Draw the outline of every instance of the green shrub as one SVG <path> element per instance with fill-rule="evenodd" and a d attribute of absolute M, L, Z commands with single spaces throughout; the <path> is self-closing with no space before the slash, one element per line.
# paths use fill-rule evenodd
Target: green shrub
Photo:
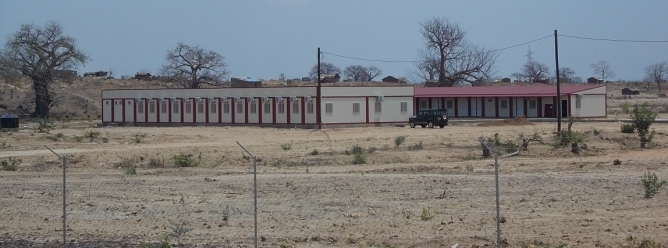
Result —
<path fill-rule="evenodd" d="M 395 147 L 398 147 L 404 143 L 406 138 L 405 136 L 397 136 L 394 141 L 395 143 Z"/>
<path fill-rule="evenodd" d="M 362 147 L 358 145 L 355 145 L 351 147 L 351 153 L 354 154 L 361 154 L 363 153 L 363 149 Z"/>
<path fill-rule="evenodd" d="M 378 148 L 371 146 L 373 147 L 369 147 L 367 150 L 368 153 L 370 154 L 374 153 L 377 149 Z"/>
<path fill-rule="evenodd" d="M 622 124 L 621 127 L 621 132 L 624 133 L 634 133 L 635 131 L 635 126 L 632 124 Z"/>
<path fill-rule="evenodd" d="M 97 139 L 95 138 L 99 137 L 100 133 L 96 131 L 90 130 L 88 131 L 86 131 L 86 134 L 85 132 L 84 137 L 88 138 L 92 140 Z"/>
<path fill-rule="evenodd" d="M 575 131 L 566 131 L 562 130 L 561 132 L 557 132 L 554 137 L 555 141 L 556 142 L 552 145 L 557 148 L 560 147 L 567 146 L 574 142 L 576 142 L 581 143 L 585 141 L 585 134 L 581 132 Z"/>
<path fill-rule="evenodd" d="M 631 108 L 631 104 L 630 103 L 625 101 L 626 102 L 623 102 L 621 106 L 623 114 L 624 113 L 629 113 Z"/>
<path fill-rule="evenodd" d="M 426 221 L 431 220 L 434 216 L 431 214 L 429 209 L 428 208 L 424 208 L 422 209 L 421 220 Z"/>
<path fill-rule="evenodd" d="M 409 150 L 413 151 L 418 150 L 422 150 L 423 148 L 423 144 L 421 140 L 419 143 L 409 146 Z"/>
<path fill-rule="evenodd" d="M 593 134 L 596 135 L 597 135 L 601 134 L 602 130 L 599 130 L 595 128 L 593 130 Z"/>
<path fill-rule="evenodd" d="M 4 160 L 0 162 L 0 165 L 4 171 L 16 171 L 18 166 L 19 165 L 23 162 L 22 161 L 21 159 L 16 159 L 12 157 L 9 157 L 8 160 Z"/>
<path fill-rule="evenodd" d="M 145 138 L 146 134 L 135 134 L 133 138 L 132 137 L 132 141 L 136 144 L 138 144 L 142 143 L 143 139 Z"/>
<path fill-rule="evenodd" d="M 143 242 L 140 244 L 140 248 L 172 248 L 172 247 L 169 242 L 169 235 L 165 235 L 163 241 L 157 244 L 153 244 L 145 242 Z"/>
<path fill-rule="evenodd" d="M 103 137 L 102 140 L 103 143 L 108 143 L 109 142 L 109 138 L 105 137 Z"/>
<path fill-rule="evenodd" d="M 361 153 L 355 153 L 354 156 L 352 163 L 357 165 L 362 164 L 366 164 L 366 160 L 365 156 Z"/>
<path fill-rule="evenodd" d="M 282 143 L 284 144 L 280 144 L 281 148 L 286 151 L 289 150 L 291 150 L 291 144 L 289 143 Z"/>
<path fill-rule="evenodd" d="M 315 149 L 311 151 L 310 154 L 311 155 L 315 156 L 319 154 L 319 151 L 316 149 Z"/>
<path fill-rule="evenodd" d="M 124 169 L 126 175 L 135 175 L 137 174 L 136 169 L 136 168 L 133 164 L 132 166 L 126 167 Z"/>
<path fill-rule="evenodd" d="M 174 155 L 172 158 L 173 162 L 176 167 L 196 167 L 200 165 L 201 157 L 201 153 L 198 158 L 199 159 L 194 159 L 192 154 L 184 155 L 186 154 L 177 154 L 179 155 Z"/>
<path fill-rule="evenodd" d="M 645 173 L 642 179 L 642 183 L 644 187 L 645 191 L 645 193 L 644 197 L 649 199 L 650 198 L 657 194 L 659 189 L 667 183 L 665 180 L 659 181 L 658 176 L 657 178 L 656 174 L 647 172 L 648 173 Z"/>
<path fill-rule="evenodd" d="M 82 136 L 76 136 L 75 134 L 74 139 L 76 142 L 83 142 L 84 137 Z"/>
<path fill-rule="evenodd" d="M 134 158 L 128 157 L 119 157 L 120 159 L 120 161 L 115 163 L 115 166 L 123 169 L 131 167 L 134 167 L 136 162 Z"/>

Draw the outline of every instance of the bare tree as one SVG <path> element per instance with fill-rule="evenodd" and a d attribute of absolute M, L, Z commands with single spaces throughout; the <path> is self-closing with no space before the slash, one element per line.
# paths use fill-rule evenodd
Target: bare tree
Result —
<path fill-rule="evenodd" d="M 368 66 L 370 67 L 365 67 L 365 71 L 366 81 L 371 81 L 376 77 L 382 74 L 382 70 L 379 68 L 375 66 Z"/>
<path fill-rule="evenodd" d="M 520 78 L 532 83 L 545 78 L 549 76 L 549 69 L 547 65 L 532 60 L 523 65 L 520 72 L 511 74 L 513 77 Z"/>
<path fill-rule="evenodd" d="M 466 32 L 461 29 L 458 24 L 451 22 L 447 19 L 435 17 L 419 24 L 422 26 L 420 31 L 425 41 L 426 49 L 419 52 L 419 61 L 416 65 L 416 73 L 423 76 L 428 75 L 431 80 L 434 75 L 438 75 L 438 80 L 439 86 L 445 86 L 450 87 L 460 82 L 468 82 L 474 85 L 478 84 L 491 76 L 494 63 L 497 57 L 496 53 L 470 44 L 465 40 Z"/>
<path fill-rule="evenodd" d="M 331 63 L 325 62 L 321 62 L 320 65 L 320 70 L 321 74 L 341 74 L 341 69 L 333 64 Z M 317 76 L 318 68 L 317 64 L 312 67 L 312 68 L 309 74 L 310 77 L 315 81 L 317 81 Z"/>
<path fill-rule="evenodd" d="M 602 79 L 603 82 L 606 82 L 606 79 L 610 78 L 615 76 L 615 73 L 611 70 L 610 65 L 607 61 L 600 61 L 597 63 L 595 63 L 590 66 L 594 69 L 594 74 L 598 76 Z"/>
<path fill-rule="evenodd" d="M 34 114 L 44 120 L 49 117 L 49 113 L 55 102 L 54 95 L 50 93 L 51 84 L 53 83 L 54 70 L 63 70 L 76 68 L 79 64 L 84 64 L 90 59 L 85 53 L 78 49 L 74 38 L 64 35 L 62 28 L 59 23 L 51 21 L 42 27 L 31 24 L 22 24 L 18 32 L 10 35 L 4 49 L 0 53 L 0 67 L 6 73 L 19 73 L 32 79 L 35 96 L 35 110 Z"/>
<path fill-rule="evenodd" d="M 661 91 L 661 83 L 667 80 L 668 80 L 668 63 L 666 62 L 659 62 L 661 63 L 656 63 L 652 65 L 645 68 L 646 76 L 649 82 L 657 83 L 658 88 L 658 92 L 660 95 Z"/>
<path fill-rule="evenodd" d="M 561 84 L 562 83 L 573 83 L 574 81 L 575 72 L 570 68 L 568 67 L 563 67 L 559 69 L 559 75 Z"/>
<path fill-rule="evenodd" d="M 366 81 L 367 78 L 366 73 L 366 68 L 360 65 L 353 65 L 346 67 L 343 73 L 346 78 L 355 81 Z"/>
<path fill-rule="evenodd" d="M 179 42 L 175 49 L 168 52 L 165 58 L 166 62 L 161 68 L 160 73 L 181 87 L 186 88 L 199 88 L 203 85 L 220 85 L 225 79 L 228 74 L 227 65 L 224 60 L 224 57 L 216 52 L 206 50 L 197 46 L 193 47 Z"/>

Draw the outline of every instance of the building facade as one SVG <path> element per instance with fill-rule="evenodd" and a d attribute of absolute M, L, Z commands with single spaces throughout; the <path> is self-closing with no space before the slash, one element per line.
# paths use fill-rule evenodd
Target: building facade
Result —
<path fill-rule="evenodd" d="M 302 87 L 229 88 L 207 89 L 158 89 L 102 90 L 102 124 L 167 126 L 192 125 L 251 125 L 260 126 L 313 128 L 318 126 L 316 101 L 317 86 Z M 412 115 L 413 87 L 321 87 L 321 126 L 348 126 L 385 125 L 403 123 Z"/>
<path fill-rule="evenodd" d="M 529 118 L 552 118 L 557 117 L 557 107 L 561 108 L 562 117 L 607 117 L 607 107 L 606 86 L 578 85 L 561 86 L 559 102 L 555 86 L 506 86 L 484 87 L 458 87 L 416 88 L 414 98 L 415 111 L 430 108 L 446 108 L 451 117 L 459 117 L 478 118 L 482 117 L 495 118 L 508 118 L 520 116 L 525 116 Z"/>

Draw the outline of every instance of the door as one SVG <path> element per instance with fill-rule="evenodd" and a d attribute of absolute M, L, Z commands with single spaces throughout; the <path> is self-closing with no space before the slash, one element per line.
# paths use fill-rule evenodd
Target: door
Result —
<path fill-rule="evenodd" d="M 516 98 L 512 101 L 515 101 L 514 107 L 515 105 L 515 110 L 514 112 L 515 116 L 519 116 L 523 115 L 528 117 L 524 110 L 524 100 L 519 98 Z"/>
<path fill-rule="evenodd" d="M 561 103 L 561 117 L 568 117 L 568 100 L 562 100 Z"/>
<path fill-rule="evenodd" d="M 470 117 L 482 117 L 484 109 L 481 107 L 483 107 L 482 102 L 482 98 L 471 98 L 470 104 L 471 102 L 470 111 L 471 109 Z"/>
<path fill-rule="evenodd" d="M 555 116 L 553 114 L 553 104 L 545 104 L 544 107 L 544 113 L 543 117 L 551 117 Z"/>

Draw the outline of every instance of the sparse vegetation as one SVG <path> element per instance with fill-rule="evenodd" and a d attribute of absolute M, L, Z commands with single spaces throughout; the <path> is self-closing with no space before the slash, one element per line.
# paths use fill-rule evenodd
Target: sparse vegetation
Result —
<path fill-rule="evenodd" d="M 404 143 L 406 138 L 405 136 L 397 136 L 394 141 L 395 143 L 395 147 L 398 147 Z"/>
<path fill-rule="evenodd" d="M 146 134 L 135 134 L 132 139 L 132 142 L 136 144 L 139 144 L 143 142 L 143 140 L 146 136 Z"/>
<path fill-rule="evenodd" d="M 310 155 L 311 155 L 315 156 L 319 154 L 319 151 L 317 149 L 313 149 L 310 153 Z"/>
<path fill-rule="evenodd" d="M 422 211 L 421 216 L 421 220 L 426 221 L 430 220 L 435 216 L 433 216 L 428 208 L 423 208 Z"/>
<path fill-rule="evenodd" d="M 423 148 L 423 144 L 421 140 L 419 143 L 414 144 L 410 146 L 409 145 L 409 150 L 411 151 L 422 150 Z"/>
<path fill-rule="evenodd" d="M 378 148 L 371 146 L 373 147 L 369 147 L 367 150 L 367 153 L 371 154 L 375 152 L 377 149 Z"/>
<path fill-rule="evenodd" d="M 18 166 L 22 163 L 22 160 L 11 157 L 10 157 L 6 160 L 4 160 L 0 162 L 0 165 L 4 171 L 16 171 Z"/>
<path fill-rule="evenodd" d="M 648 173 L 645 173 L 642 179 L 642 183 L 644 187 L 645 192 L 644 197 L 648 199 L 651 198 L 658 193 L 659 189 L 664 186 L 667 182 L 664 180 L 659 181 L 658 176 L 657 178 L 656 174 L 647 172 Z"/>
<path fill-rule="evenodd" d="M 169 236 L 168 234 L 164 235 L 164 236 L 162 241 L 156 244 L 146 243 L 148 242 L 143 242 L 140 244 L 140 248 L 172 248 L 172 247 L 169 242 Z"/>
<path fill-rule="evenodd" d="M 361 153 L 355 153 L 354 156 L 352 163 L 357 165 L 362 164 L 366 164 L 366 160 L 365 156 Z"/>
<path fill-rule="evenodd" d="M 658 113 L 652 110 L 647 102 L 640 105 L 634 105 L 632 112 L 630 115 L 633 124 L 639 135 L 641 143 L 641 148 L 645 148 L 645 144 L 648 142 L 651 142 L 651 137 L 652 139 L 654 133 L 650 134 L 650 127 L 654 122 L 658 114 Z"/>
<path fill-rule="evenodd" d="M 99 137 L 100 133 L 96 131 L 90 130 L 85 132 L 84 137 L 88 138 L 92 141 Z"/>
<path fill-rule="evenodd" d="M 520 244 L 520 247 L 523 248 L 567 248 L 569 247 L 568 244 L 562 244 L 564 243 L 557 245 L 553 245 L 549 243 L 534 241 L 530 242 L 524 242 Z"/>
<path fill-rule="evenodd" d="M 102 140 L 103 143 L 108 143 L 109 142 L 109 138 L 105 137 L 103 137 Z"/>
<path fill-rule="evenodd" d="M 193 230 L 193 229 L 189 227 L 187 223 L 183 222 L 184 223 L 177 224 L 172 227 L 171 226 L 172 232 L 168 235 L 176 238 L 178 243 L 181 244 L 181 239 L 184 235 Z"/>
<path fill-rule="evenodd" d="M 280 144 L 281 148 L 286 151 L 291 150 L 292 146 L 291 147 L 291 143 L 284 143 Z"/>
<path fill-rule="evenodd" d="M 124 169 L 126 175 L 136 175 L 137 173 L 136 168 L 133 164 L 132 166 L 126 167 Z"/>
<path fill-rule="evenodd" d="M 201 152 L 196 160 L 191 153 L 187 155 L 183 154 L 174 155 L 172 158 L 173 164 L 174 162 L 175 167 L 198 167 L 200 164 L 202 158 L 201 154 Z"/>
<path fill-rule="evenodd" d="M 632 124 L 622 124 L 621 127 L 621 132 L 624 133 L 634 133 L 635 131 L 635 126 Z"/>

